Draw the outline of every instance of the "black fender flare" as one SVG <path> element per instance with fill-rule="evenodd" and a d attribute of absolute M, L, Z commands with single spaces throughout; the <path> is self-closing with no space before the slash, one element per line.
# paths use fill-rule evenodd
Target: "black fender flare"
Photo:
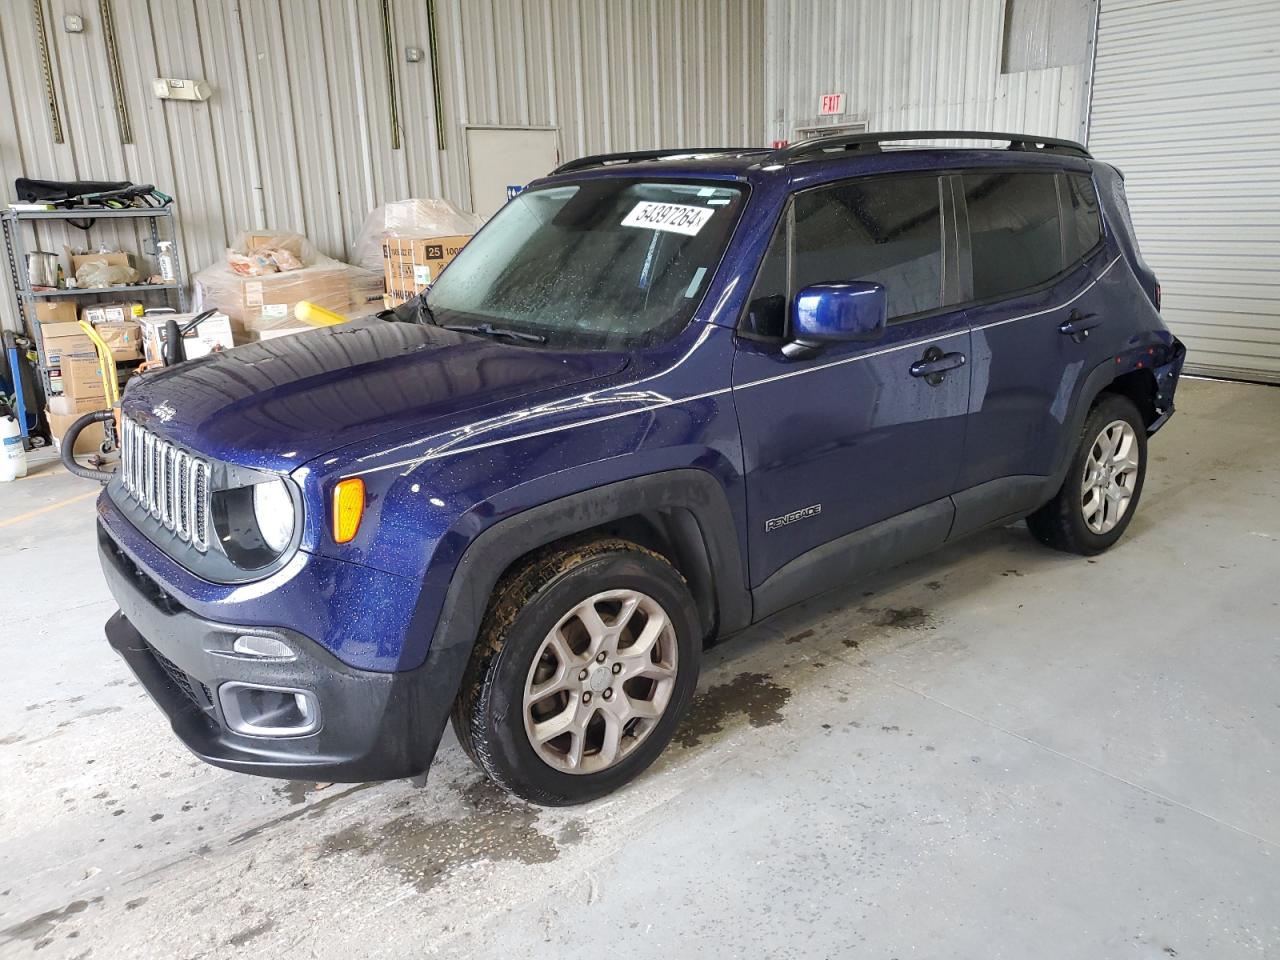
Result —
<path fill-rule="evenodd" d="M 736 529 L 725 490 L 712 474 L 695 468 L 681 468 L 609 483 L 544 503 L 503 519 L 482 530 L 465 549 L 455 567 L 437 618 L 424 663 L 410 674 L 416 678 L 409 695 L 416 699 L 426 757 L 434 756 L 470 658 L 489 599 L 502 573 L 516 560 L 543 545 L 628 516 L 656 511 L 683 511 L 694 517 L 713 584 L 717 633 L 724 634 L 744 628 L 751 622 L 751 603 Z"/>

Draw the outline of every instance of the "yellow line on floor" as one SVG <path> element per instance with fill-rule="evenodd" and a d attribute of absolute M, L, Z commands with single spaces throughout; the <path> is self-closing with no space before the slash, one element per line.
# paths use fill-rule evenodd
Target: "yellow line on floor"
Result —
<path fill-rule="evenodd" d="M 98 496 L 99 490 L 93 490 L 15 516 L 0 520 L 0 528 L 11 526 L 34 518 L 41 515 L 90 498 Z"/>

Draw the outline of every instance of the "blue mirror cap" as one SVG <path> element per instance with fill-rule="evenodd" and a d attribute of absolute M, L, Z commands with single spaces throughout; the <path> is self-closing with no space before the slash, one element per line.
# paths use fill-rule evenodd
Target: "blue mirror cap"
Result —
<path fill-rule="evenodd" d="M 796 296 L 793 317 L 793 336 L 799 340 L 843 340 L 876 337 L 883 331 L 886 322 L 887 300 L 884 284 L 865 281 L 847 281 L 814 284 L 804 288 Z"/>

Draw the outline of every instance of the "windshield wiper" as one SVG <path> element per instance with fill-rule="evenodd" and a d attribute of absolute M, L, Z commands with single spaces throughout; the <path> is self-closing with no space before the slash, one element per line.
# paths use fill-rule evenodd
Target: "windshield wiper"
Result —
<path fill-rule="evenodd" d="M 534 343 L 545 343 L 547 338 L 541 335 L 499 327 L 486 322 L 475 325 L 451 324 L 442 325 L 442 329 L 466 333 L 476 333 L 496 337 L 506 337 Z"/>

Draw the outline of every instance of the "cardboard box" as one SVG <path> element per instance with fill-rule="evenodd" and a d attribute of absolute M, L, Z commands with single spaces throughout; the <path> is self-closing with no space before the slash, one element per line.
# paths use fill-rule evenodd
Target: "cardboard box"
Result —
<path fill-rule="evenodd" d="M 116 361 L 130 361 L 142 358 L 141 339 L 141 325 L 135 321 L 107 322 L 97 324 L 94 329 L 110 350 Z"/>
<path fill-rule="evenodd" d="M 104 409 L 103 401 L 93 398 L 75 398 L 64 395 L 49 396 L 46 412 L 60 416 L 75 418 L 87 413 Z"/>
<path fill-rule="evenodd" d="M 105 438 L 105 423 L 94 423 L 85 427 L 76 438 L 74 453 L 77 457 L 98 452 Z M 60 451 L 62 447 L 62 439 L 73 422 L 84 414 L 79 412 L 66 415 L 56 413 L 50 408 L 46 408 L 46 414 L 55 449 Z"/>
<path fill-rule="evenodd" d="M 143 305 L 136 301 L 111 301 L 87 305 L 81 309 L 80 318 L 96 326 L 103 323 L 122 323 L 134 320 L 137 314 L 142 311 Z"/>
<path fill-rule="evenodd" d="M 62 390 L 65 395 L 76 400 L 96 400 L 101 408 L 106 407 L 106 395 L 100 365 L 97 356 L 63 355 L 60 364 Z"/>
<path fill-rule="evenodd" d="M 470 239 L 468 234 L 426 238 L 386 237 L 383 243 L 385 290 L 395 305 L 406 301 L 431 285 L 447 265 Z"/>
<path fill-rule="evenodd" d="M 116 265 L 123 266 L 131 266 L 130 254 L 118 251 L 106 253 L 93 253 L 78 255 L 71 255 L 72 270 L 73 275 L 77 273 L 80 267 L 86 264 L 97 262 L 112 266 Z"/>
<path fill-rule="evenodd" d="M 50 300 L 37 300 L 35 304 L 35 316 L 38 324 L 69 323 L 75 323 L 77 319 L 77 308 L 73 299 Z"/>
<path fill-rule="evenodd" d="M 83 355 L 96 356 L 94 344 L 76 322 L 40 323 L 39 330 L 47 365 L 52 366 L 59 366 L 61 358 L 65 355 Z"/>
<path fill-rule="evenodd" d="M 184 342 L 187 359 L 194 359 L 218 350 L 231 349 L 236 341 L 231 320 L 226 313 L 215 313 L 204 321 L 194 330 L 188 332 L 184 337 Z M 160 365 L 164 363 L 165 332 L 168 320 L 173 319 L 181 327 L 192 320 L 196 313 L 181 314 L 157 314 L 153 316 L 144 315 L 140 321 L 142 347 L 147 362 Z"/>

